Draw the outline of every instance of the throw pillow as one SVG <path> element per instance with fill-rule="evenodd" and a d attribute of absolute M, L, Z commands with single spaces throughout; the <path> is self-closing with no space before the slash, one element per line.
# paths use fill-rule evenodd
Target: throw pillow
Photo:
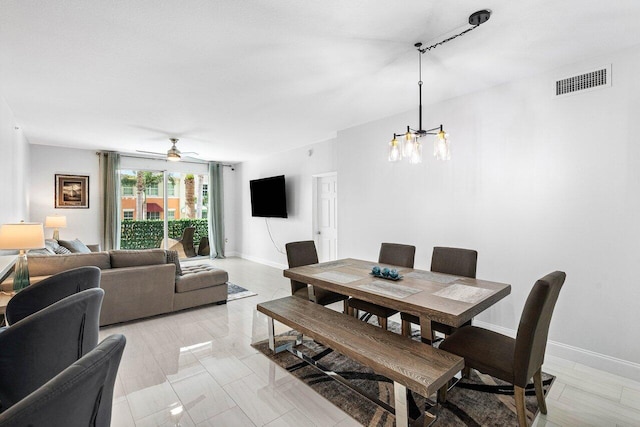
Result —
<path fill-rule="evenodd" d="M 52 254 L 56 254 L 56 249 L 60 246 L 57 240 L 53 239 L 45 239 L 45 248 L 49 250 Z"/>
<path fill-rule="evenodd" d="M 76 239 L 71 241 L 61 240 L 57 241 L 61 246 L 66 248 L 72 253 L 91 253 L 91 250 L 82 242 L 76 238 Z"/>
<path fill-rule="evenodd" d="M 55 254 L 71 254 L 72 252 L 64 246 L 58 245 L 54 250 Z"/>
<path fill-rule="evenodd" d="M 176 273 L 177 277 L 182 275 L 182 271 L 181 266 L 179 260 L 178 251 L 174 250 L 167 250 L 166 253 L 167 264 L 172 263 L 176 264 Z"/>

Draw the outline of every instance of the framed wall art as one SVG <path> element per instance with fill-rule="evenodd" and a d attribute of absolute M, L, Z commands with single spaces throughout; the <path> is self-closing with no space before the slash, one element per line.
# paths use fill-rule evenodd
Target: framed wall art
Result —
<path fill-rule="evenodd" d="M 69 175 L 55 174 L 55 208 L 80 208 L 89 209 L 89 176 L 75 175 Z"/>

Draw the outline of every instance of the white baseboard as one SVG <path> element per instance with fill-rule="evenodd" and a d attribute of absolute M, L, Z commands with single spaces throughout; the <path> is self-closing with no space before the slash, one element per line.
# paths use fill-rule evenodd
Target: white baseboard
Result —
<path fill-rule="evenodd" d="M 636 381 L 640 381 L 640 364 L 584 349 L 555 341 L 549 340 L 547 344 L 547 354 L 578 363 L 613 374 L 618 375 Z M 511 337 L 515 337 L 516 331 L 511 329 L 498 326 L 484 322 L 474 320 L 473 324 L 477 326 L 497 332 Z"/>
<path fill-rule="evenodd" d="M 236 253 L 235 257 L 236 256 L 247 260 L 266 265 L 279 269 L 283 270 L 288 268 L 288 265 L 284 264 L 277 263 L 267 260 L 252 256 L 241 253 Z"/>

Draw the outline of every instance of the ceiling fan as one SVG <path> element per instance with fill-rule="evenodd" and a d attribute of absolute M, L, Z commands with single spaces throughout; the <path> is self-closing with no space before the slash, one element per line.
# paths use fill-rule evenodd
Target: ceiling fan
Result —
<path fill-rule="evenodd" d="M 170 149 L 166 153 L 166 159 L 170 161 L 180 161 L 183 155 L 187 155 L 192 154 L 197 156 L 199 154 L 195 152 L 181 152 L 176 146 L 179 140 L 178 138 L 169 138 L 172 145 Z M 136 150 L 137 152 L 162 156 L 165 156 L 165 153 Z"/>

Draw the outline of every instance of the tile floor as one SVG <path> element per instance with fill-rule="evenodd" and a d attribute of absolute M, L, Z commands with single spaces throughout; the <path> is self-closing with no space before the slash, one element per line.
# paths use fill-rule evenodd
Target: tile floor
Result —
<path fill-rule="evenodd" d="M 208 261 L 228 271 L 232 282 L 256 292 L 257 296 L 237 300 L 221 306 L 215 305 L 108 327 L 101 329 L 102 338 L 114 333 L 123 333 L 128 340 L 120 367 L 114 395 L 112 427 L 141 426 L 317 426 L 358 426 L 357 422 L 251 347 L 252 340 L 266 339 L 266 318 L 255 310 L 256 303 L 285 296 L 290 293 L 289 281 L 284 278 L 281 270 L 237 258 Z M 534 426 L 640 426 L 640 383 L 632 381 L 559 358 L 548 357 L 544 370 L 558 377 L 547 399 L 548 415 L 536 418 Z"/>

